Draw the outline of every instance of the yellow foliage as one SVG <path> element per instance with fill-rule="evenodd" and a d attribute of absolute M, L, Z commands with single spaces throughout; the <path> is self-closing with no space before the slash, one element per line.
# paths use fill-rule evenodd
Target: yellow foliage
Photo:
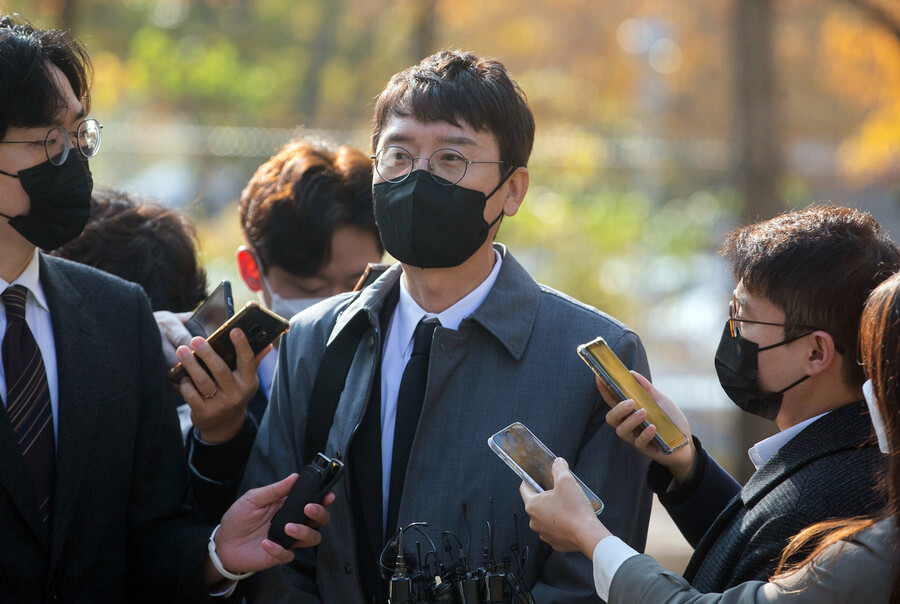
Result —
<path fill-rule="evenodd" d="M 838 153 L 839 164 L 849 177 L 858 180 L 876 177 L 900 166 L 900 42 L 886 30 L 869 22 L 848 18 L 848 13 L 838 10 L 829 14 L 821 28 L 823 62 L 826 80 L 836 95 L 848 104 L 866 109 L 869 113 L 857 132 L 840 146 Z"/>

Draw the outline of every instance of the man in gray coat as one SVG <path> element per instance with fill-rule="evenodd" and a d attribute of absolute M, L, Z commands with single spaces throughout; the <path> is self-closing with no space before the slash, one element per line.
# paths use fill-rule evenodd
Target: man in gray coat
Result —
<path fill-rule="evenodd" d="M 576 346 L 602 335 L 628 367 L 647 373 L 646 353 L 636 334 L 610 316 L 535 282 L 504 246 L 493 243 L 502 217 L 516 214 L 530 183 L 526 166 L 534 136 L 533 117 L 522 92 L 500 63 L 462 52 L 441 52 L 394 76 L 377 102 L 373 136 L 375 217 L 386 250 L 401 262 L 360 293 L 339 295 L 295 316 L 281 348 L 271 399 L 246 470 L 244 489 L 302 467 L 309 458 L 309 438 L 322 438 L 326 455 L 343 457 L 348 465 L 319 548 L 288 567 L 253 577 L 250 598 L 263 601 L 384 602 L 388 596 L 378 565 L 393 565 L 397 553 L 380 556 L 398 528 L 425 521 L 435 540 L 448 530 L 445 546 L 454 556 L 467 555 L 470 570 L 482 565 L 482 552 L 492 545 L 497 562 L 514 547 L 513 571 L 521 567 L 524 584 L 541 603 L 596 601 L 589 562 L 577 555 L 554 553 L 525 528 L 524 509 L 516 488 L 520 481 L 486 446 L 489 436 L 515 421 L 525 423 L 554 452 L 573 460 L 574 471 L 608 504 L 603 520 L 636 549 L 644 548 L 651 498 L 643 480 L 648 462 L 619 439 L 604 421 L 605 409 L 590 372 L 576 354 Z M 346 378 L 341 374 L 334 415 L 318 433 L 307 426 L 319 412 L 322 372 L 333 372 L 328 350 L 351 341 Z M 447 563 L 447 553 L 440 551 L 424 561 Z"/>

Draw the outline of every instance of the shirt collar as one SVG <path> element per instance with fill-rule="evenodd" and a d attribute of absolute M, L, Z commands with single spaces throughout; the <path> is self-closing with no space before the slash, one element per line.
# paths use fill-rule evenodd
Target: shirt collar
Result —
<path fill-rule="evenodd" d="M 484 301 L 497 279 L 503 260 L 495 248 L 495 263 L 490 273 L 475 289 L 448 308 L 440 313 L 429 313 L 422 309 L 413 298 L 408 290 L 404 279 L 400 278 L 400 294 L 395 319 L 399 321 L 397 334 L 399 342 L 407 343 L 411 341 L 416 327 L 422 318 L 437 318 L 441 326 L 450 329 L 457 330 L 463 319 L 474 313 Z"/>
<path fill-rule="evenodd" d="M 827 412 L 801 422 L 782 431 L 756 444 L 748 450 L 748 455 L 757 470 L 771 458 L 782 447 L 809 425 L 829 412 Z"/>
<path fill-rule="evenodd" d="M 8 283 L 0 277 L 0 293 L 8 287 L 12 285 L 21 285 L 27 288 L 42 309 L 47 312 L 49 311 L 45 295 L 40 283 L 39 258 L 39 251 L 35 248 L 33 257 L 19 276 L 12 283 Z"/>

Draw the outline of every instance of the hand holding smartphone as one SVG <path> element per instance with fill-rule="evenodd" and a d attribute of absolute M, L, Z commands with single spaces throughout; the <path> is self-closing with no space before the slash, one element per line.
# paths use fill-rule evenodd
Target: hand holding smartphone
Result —
<path fill-rule="evenodd" d="M 640 409 L 647 409 L 647 418 L 642 424 L 643 430 L 653 423 L 658 431 L 654 437 L 655 444 L 667 455 L 688 443 L 687 438 L 656 402 L 636 380 L 601 336 L 594 340 L 578 347 L 577 352 L 585 362 L 606 385 L 620 401 L 631 399 L 635 402 L 635 412 Z"/>
<path fill-rule="evenodd" d="M 257 354 L 289 328 L 289 322 L 278 315 L 262 307 L 256 302 L 248 302 L 239 312 L 229 319 L 214 332 L 207 340 L 212 349 L 219 355 L 231 370 L 235 369 L 237 362 L 236 352 L 229 336 L 232 329 L 239 328 L 243 331 L 254 353 Z M 168 372 L 167 378 L 172 382 L 178 385 L 188 375 L 187 370 L 179 363 Z M 203 368 L 207 369 L 202 360 L 195 354 L 195 358 Z"/>
<path fill-rule="evenodd" d="M 528 428 L 519 422 L 515 422 L 491 436 L 488 442 L 489 446 L 518 476 L 536 492 L 540 493 L 553 488 L 552 465 L 556 457 Z M 596 515 L 602 512 L 604 505 L 600 498 L 576 476 L 574 477 L 585 493 Z"/>

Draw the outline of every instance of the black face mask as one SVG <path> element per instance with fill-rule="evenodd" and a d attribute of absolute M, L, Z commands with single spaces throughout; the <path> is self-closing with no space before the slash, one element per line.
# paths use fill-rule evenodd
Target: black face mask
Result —
<path fill-rule="evenodd" d="M 787 344 L 804 336 L 800 336 L 761 348 L 755 343 L 745 339 L 739 335 L 735 338 L 731 337 L 730 328 L 727 322 L 715 356 L 715 366 L 720 384 L 730 399 L 742 410 L 774 421 L 780 409 L 783 393 L 810 377 L 806 375 L 778 392 L 764 393 L 760 391 L 757 379 L 758 362 L 757 353 Z"/>
<path fill-rule="evenodd" d="M 471 257 L 486 241 L 490 229 L 502 217 L 503 211 L 490 223 L 485 222 L 484 213 L 487 201 L 506 181 L 515 170 L 511 169 L 488 196 L 481 192 L 450 184 L 442 185 L 426 170 L 413 171 L 404 181 L 397 183 L 384 182 L 375 184 L 373 189 L 375 219 L 386 251 L 402 263 L 423 268 L 446 268 L 459 266 Z"/>
<path fill-rule="evenodd" d="M 19 171 L 17 176 L 2 172 L 8 176 L 20 179 L 21 185 L 29 197 L 30 207 L 28 214 L 10 217 L 4 214 L 0 215 L 9 219 L 9 225 L 35 246 L 47 250 L 55 249 L 69 242 L 81 233 L 90 215 L 90 203 L 93 181 L 86 161 L 73 150 L 61 166 L 56 166 L 47 161 L 30 168 Z"/>

